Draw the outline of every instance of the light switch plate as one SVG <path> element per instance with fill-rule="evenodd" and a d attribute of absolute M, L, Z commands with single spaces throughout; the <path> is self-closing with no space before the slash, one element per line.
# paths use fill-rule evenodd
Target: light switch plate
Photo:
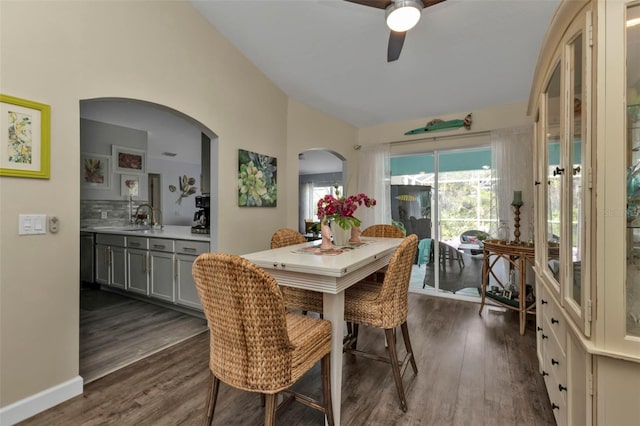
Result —
<path fill-rule="evenodd" d="M 19 235 L 27 235 L 46 234 L 46 214 L 19 214 Z"/>

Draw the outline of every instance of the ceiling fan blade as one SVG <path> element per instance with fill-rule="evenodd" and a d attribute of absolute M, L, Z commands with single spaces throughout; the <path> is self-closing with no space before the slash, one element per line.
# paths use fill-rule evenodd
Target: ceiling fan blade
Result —
<path fill-rule="evenodd" d="M 405 40 L 406 32 L 400 32 L 390 31 L 387 56 L 387 62 L 391 62 L 396 61 L 399 57 Z"/>
<path fill-rule="evenodd" d="M 444 0 L 422 0 L 424 7 L 425 8 L 432 6 L 441 2 L 446 1 Z"/>
<path fill-rule="evenodd" d="M 345 0 L 345 1 L 362 5 L 381 9 L 386 9 L 388 5 L 392 3 L 392 1 L 390 0 Z M 438 0 L 441 1 L 443 0 Z"/>

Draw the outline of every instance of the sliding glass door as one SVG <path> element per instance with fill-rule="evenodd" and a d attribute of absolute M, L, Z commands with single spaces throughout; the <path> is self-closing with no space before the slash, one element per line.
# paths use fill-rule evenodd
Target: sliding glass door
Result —
<path fill-rule="evenodd" d="M 413 268 L 411 287 L 413 291 L 454 295 L 464 298 L 478 298 L 481 284 L 482 254 L 482 241 L 497 228 L 492 199 L 491 170 L 491 148 L 486 146 L 477 148 L 441 151 L 416 155 L 393 157 L 391 161 L 391 194 L 392 218 L 404 226 L 408 234 L 415 233 L 419 238 L 419 250 Z"/>

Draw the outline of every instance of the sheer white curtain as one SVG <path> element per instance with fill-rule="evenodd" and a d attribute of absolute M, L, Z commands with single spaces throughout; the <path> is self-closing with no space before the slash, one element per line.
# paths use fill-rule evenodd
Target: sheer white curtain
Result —
<path fill-rule="evenodd" d="M 530 234 L 533 221 L 533 153 L 532 126 L 514 128 L 500 129 L 491 132 L 492 157 L 493 205 L 498 221 L 506 221 L 510 230 L 510 238 L 514 239 L 514 216 L 512 203 L 514 196 L 514 191 L 522 191 L 522 197 L 523 205 L 520 209 L 520 241 L 526 241 L 533 237 Z M 492 234 L 496 236 L 496 229 L 492 229 Z"/>
<path fill-rule="evenodd" d="M 313 192 L 314 186 L 313 182 L 305 182 L 300 185 L 299 204 L 299 228 L 300 232 L 305 233 L 305 219 L 310 219 L 317 220 L 317 217 L 314 217 Z"/>
<path fill-rule="evenodd" d="M 356 215 L 362 222 L 362 229 L 375 224 L 391 224 L 390 191 L 390 159 L 389 144 L 377 144 L 377 145 L 362 146 L 360 153 L 357 184 L 357 193 L 363 192 L 370 197 L 375 198 L 377 203 L 375 207 L 371 208 L 364 208 L 362 207 L 357 210 Z"/>

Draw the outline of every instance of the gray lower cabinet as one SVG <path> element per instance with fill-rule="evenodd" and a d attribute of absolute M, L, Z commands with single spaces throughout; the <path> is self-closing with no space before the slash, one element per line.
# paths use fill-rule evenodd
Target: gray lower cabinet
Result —
<path fill-rule="evenodd" d="M 128 285 L 127 290 L 133 292 L 145 295 L 149 295 L 149 283 L 148 272 L 149 258 L 147 250 L 133 249 L 127 249 L 128 275 Z"/>
<path fill-rule="evenodd" d="M 172 253 L 149 251 L 150 265 L 150 296 L 156 298 L 171 302 L 175 302 L 174 285 L 174 276 L 175 272 L 174 265 L 174 254 Z"/>
<path fill-rule="evenodd" d="M 126 267 L 127 265 L 125 252 L 125 237 L 120 235 L 96 234 L 96 246 L 95 250 L 96 270 L 96 282 L 121 289 L 126 289 L 127 279 Z"/>
<path fill-rule="evenodd" d="M 148 242 L 148 238 L 140 237 L 128 237 L 126 242 L 127 250 L 127 263 L 128 281 L 127 290 L 133 292 L 147 296 L 149 295 L 149 269 Z"/>
<path fill-rule="evenodd" d="M 198 310 L 202 309 L 192 275 L 192 265 L 198 255 L 209 251 L 209 242 L 201 241 L 165 239 L 161 238 L 107 234 L 96 233 L 95 257 L 96 261 L 96 282 L 153 298 Z"/>
<path fill-rule="evenodd" d="M 95 259 L 95 253 L 94 234 L 90 232 L 80 232 L 80 281 L 88 283 L 93 283 L 95 278 L 94 272 L 95 266 L 94 257 Z"/>
<path fill-rule="evenodd" d="M 202 308 L 199 297 L 196 290 L 192 274 L 192 266 L 194 261 L 198 255 L 209 251 L 209 242 L 177 240 L 175 244 L 176 258 L 176 275 L 177 303 L 189 307 L 201 310 Z"/>

